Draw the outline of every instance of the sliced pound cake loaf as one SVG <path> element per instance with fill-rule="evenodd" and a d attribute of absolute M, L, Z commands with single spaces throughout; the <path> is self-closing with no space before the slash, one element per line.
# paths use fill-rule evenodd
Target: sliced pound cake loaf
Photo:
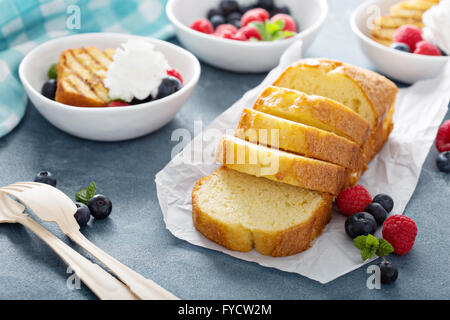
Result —
<path fill-rule="evenodd" d="M 309 248 L 311 240 L 320 234 L 331 218 L 331 210 L 333 198 L 331 195 L 304 189 L 241 173 L 227 168 L 221 167 L 209 176 L 200 179 L 195 185 L 192 192 L 193 221 L 196 229 L 209 239 L 231 250 L 246 252 L 254 248 L 263 255 L 284 256 L 296 254 Z"/>
<path fill-rule="evenodd" d="M 347 180 L 348 171 L 343 167 L 330 163 L 305 157 L 260 145 L 251 143 L 233 136 L 224 135 L 217 149 L 216 159 L 218 162 L 231 169 L 259 177 L 262 177 L 279 182 L 336 195 L 340 192 Z"/>
<path fill-rule="evenodd" d="M 348 168 L 352 168 L 355 166 L 357 154 L 359 149 L 357 144 L 345 138 L 330 132 L 274 116 L 254 110 L 244 109 L 235 133 L 237 137 L 254 143 L 277 147 L 285 151 L 291 152 L 308 157 L 333 163 Z"/>

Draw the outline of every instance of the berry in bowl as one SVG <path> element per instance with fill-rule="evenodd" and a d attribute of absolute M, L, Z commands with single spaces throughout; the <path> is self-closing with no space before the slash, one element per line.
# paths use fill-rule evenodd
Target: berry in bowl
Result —
<path fill-rule="evenodd" d="M 363 51 L 381 72 L 394 79 L 409 84 L 420 80 L 434 77 L 441 71 L 449 60 L 444 51 L 438 45 L 431 40 L 428 32 L 427 19 L 435 11 L 439 1 L 427 1 L 373 0 L 364 3 L 355 10 L 351 17 L 351 26 L 358 39 Z M 450 20 L 450 7 L 447 14 Z M 441 30 L 446 30 L 444 25 Z"/>
<path fill-rule="evenodd" d="M 294 0 L 169 0 L 166 10 L 168 16 L 175 28 L 177 36 L 183 45 L 206 63 L 230 71 L 248 73 L 266 72 L 277 65 L 282 54 L 295 40 L 303 40 L 303 51 L 312 43 L 326 17 L 328 8 L 325 0 L 298 1 Z"/>
<path fill-rule="evenodd" d="M 49 41 L 32 50 L 23 60 L 19 68 L 19 76 L 30 99 L 41 114 L 56 127 L 72 135 L 90 140 L 107 141 L 119 141 L 143 136 L 160 128 L 171 120 L 189 97 L 198 81 L 200 74 L 200 64 L 192 54 L 179 47 L 164 41 L 148 38 L 121 34 L 93 33 L 65 37 Z"/>

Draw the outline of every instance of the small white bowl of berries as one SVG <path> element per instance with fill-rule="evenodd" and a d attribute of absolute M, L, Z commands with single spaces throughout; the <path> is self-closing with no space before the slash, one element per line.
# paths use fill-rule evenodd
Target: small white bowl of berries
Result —
<path fill-rule="evenodd" d="M 268 71 L 277 65 L 282 54 L 291 44 L 298 40 L 303 40 L 303 51 L 312 43 L 327 16 L 328 8 L 326 0 L 311 0 L 307 1 L 289 0 L 169 0 L 166 10 L 168 17 L 174 26 L 178 38 L 185 47 L 203 61 L 218 68 L 241 73 L 259 73 Z"/>
<path fill-rule="evenodd" d="M 449 60 L 449 57 L 439 48 L 434 44 L 424 39 L 423 30 L 410 22 L 402 25 L 396 28 L 390 28 L 389 31 L 393 32 L 391 41 L 388 41 L 384 44 L 378 42 L 371 38 L 372 27 L 375 28 L 374 19 L 378 16 L 385 17 L 389 15 L 389 11 L 392 6 L 399 2 L 398 0 L 371 0 L 360 5 L 353 13 L 351 17 L 350 22 L 353 31 L 358 38 L 362 50 L 366 55 L 376 66 L 383 73 L 395 80 L 410 84 L 417 81 L 434 77 L 439 74 Z M 374 15 L 374 12 L 380 13 Z M 407 21 L 416 21 L 403 19 Z"/>

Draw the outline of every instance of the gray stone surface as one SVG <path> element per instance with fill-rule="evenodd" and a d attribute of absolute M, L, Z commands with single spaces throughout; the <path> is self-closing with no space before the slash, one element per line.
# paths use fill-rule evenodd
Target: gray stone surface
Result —
<path fill-rule="evenodd" d="M 58 188 L 72 196 L 81 187 L 95 179 L 100 191 L 112 199 L 114 209 L 110 218 L 103 221 L 91 221 L 84 233 L 93 242 L 116 258 L 143 275 L 154 280 L 183 299 L 431 299 L 450 298 L 450 257 L 448 248 L 450 219 L 449 176 L 439 172 L 435 166 L 436 151 L 432 148 L 424 166 L 417 189 L 405 212 L 418 223 L 419 233 L 413 250 L 404 257 L 390 257 L 399 266 L 400 274 L 395 285 L 383 286 L 381 290 L 366 289 L 366 267 L 360 268 L 324 286 L 298 275 L 267 268 L 213 251 L 191 245 L 174 237 L 166 230 L 156 196 L 154 176 L 170 159 L 171 148 L 177 143 L 169 141 L 172 131 L 178 128 L 188 128 L 192 133 L 194 120 L 202 120 L 206 125 L 235 101 L 245 92 L 258 84 L 265 75 L 239 75 L 215 69 L 203 64 L 200 82 L 192 96 L 173 121 L 157 132 L 136 140 L 118 143 L 99 143 L 81 140 L 65 134 L 52 126 L 30 105 L 23 121 L 11 134 L 0 140 L 0 185 L 22 180 L 32 180 L 36 172 L 44 169 L 52 171 L 58 177 Z M 96 299 L 83 284 L 81 290 L 69 290 L 65 284 L 68 277 L 66 265 L 43 243 L 23 227 L 16 225 L 0 225 L 0 299 Z M 361 66 L 373 69 L 373 65 L 361 53 L 348 23 L 349 14 L 359 0 L 332 0 L 330 4 L 330 13 L 327 21 L 313 46 L 306 52 L 304 56 L 321 56 L 339 59 Z M 82 250 L 72 243 L 53 224 L 44 224 L 65 241 L 84 254 Z"/>

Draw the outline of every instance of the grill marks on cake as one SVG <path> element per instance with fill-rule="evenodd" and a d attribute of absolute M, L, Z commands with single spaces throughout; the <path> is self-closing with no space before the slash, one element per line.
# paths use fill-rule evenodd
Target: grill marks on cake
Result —
<path fill-rule="evenodd" d="M 103 101 L 108 101 L 108 91 L 104 86 L 104 81 L 106 77 L 109 64 L 113 61 L 110 55 L 99 49 L 94 47 L 89 47 L 87 48 L 80 48 L 67 50 L 64 54 L 64 65 L 67 74 L 65 78 L 66 84 L 70 86 L 75 91 L 81 95 L 85 95 L 93 99 L 99 99 Z"/>

